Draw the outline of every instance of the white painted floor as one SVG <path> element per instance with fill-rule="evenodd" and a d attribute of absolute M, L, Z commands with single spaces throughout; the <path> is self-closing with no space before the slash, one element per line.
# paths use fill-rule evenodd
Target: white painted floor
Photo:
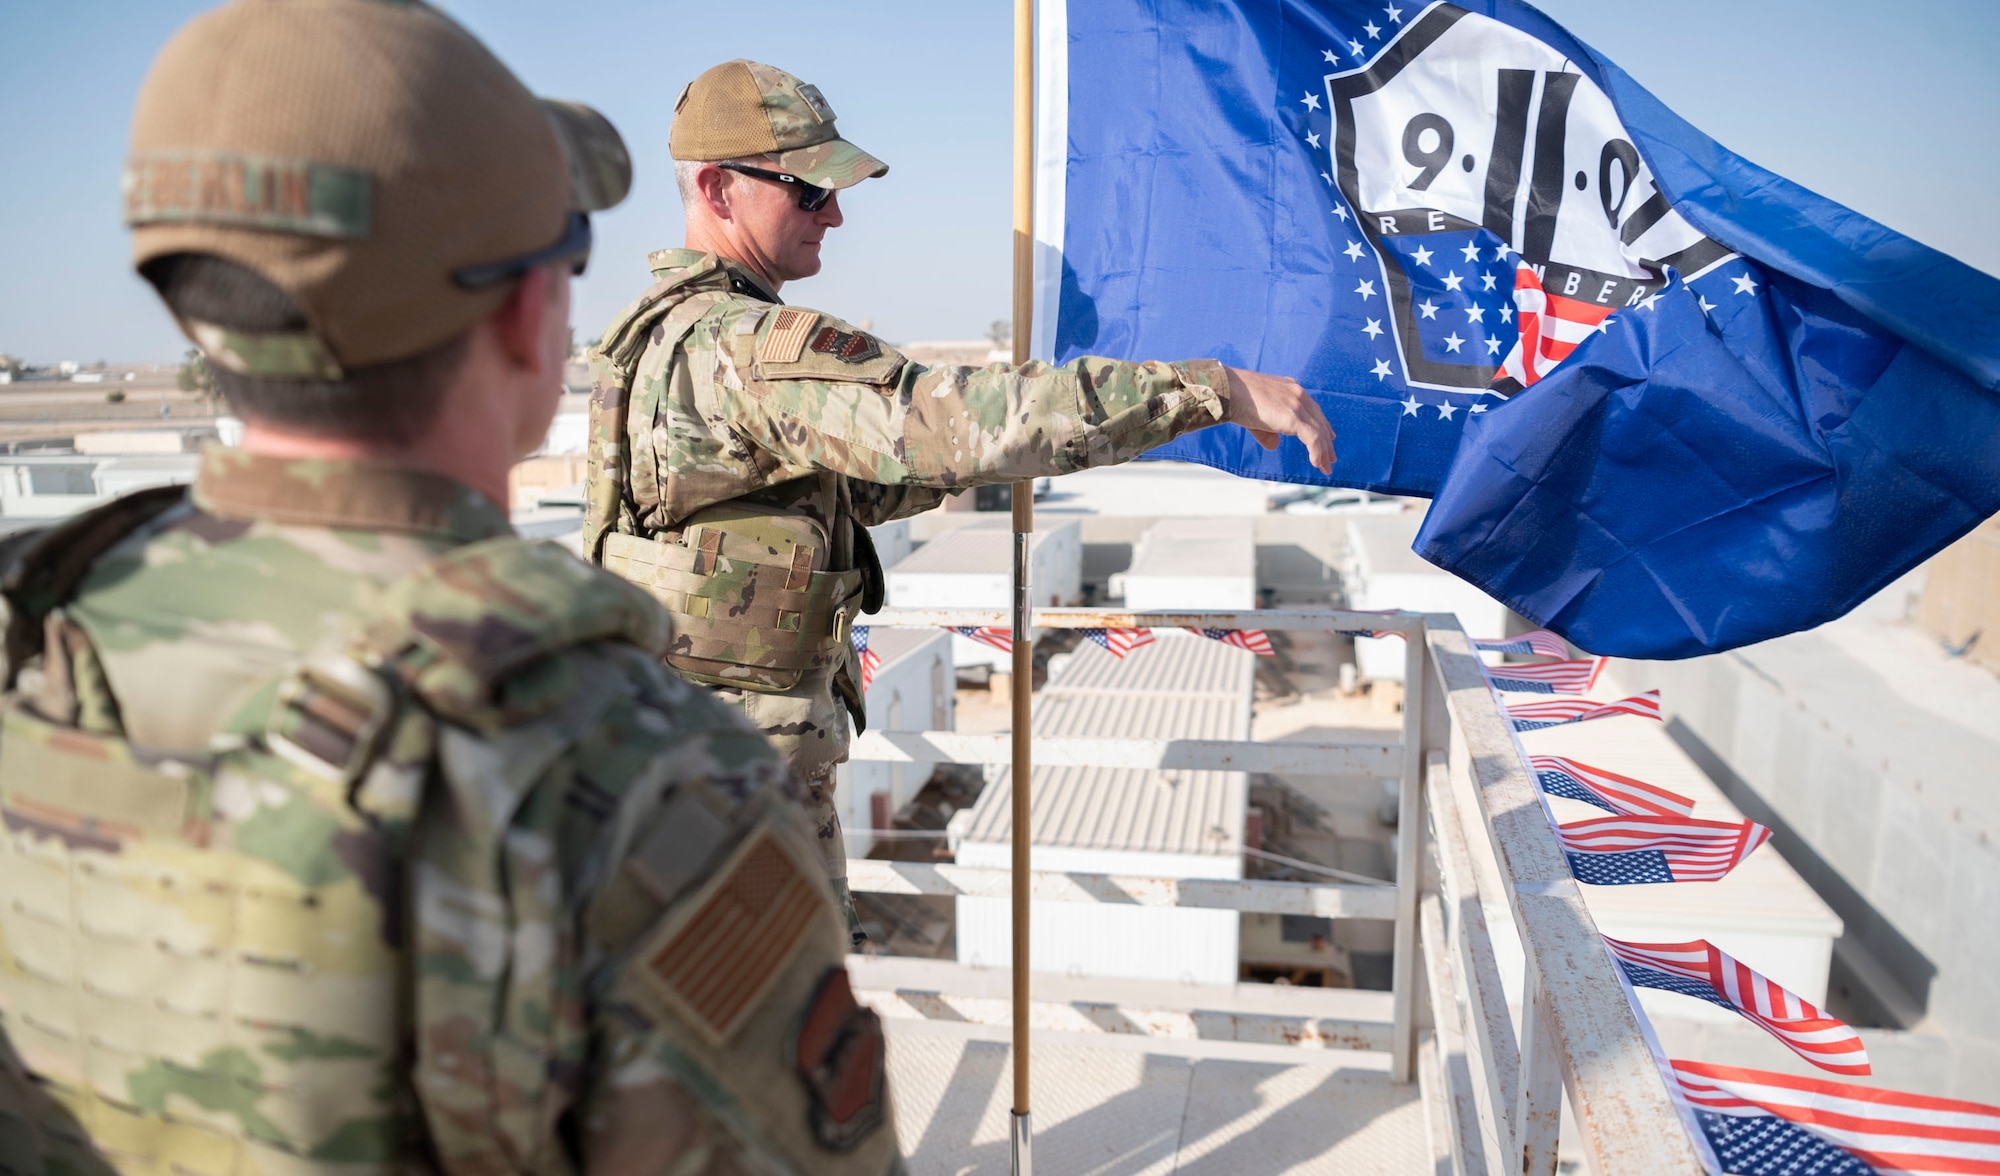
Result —
<path fill-rule="evenodd" d="M 1038 1034 L 1033 1049 L 1034 1170 L 1062 1176 L 1268 1176 L 1316 1174 L 1404 1176 L 1429 1170 L 1424 1111 L 1417 1085 L 1391 1085 L 1384 1055 L 1282 1047 L 1192 1043 L 1194 1049 L 1175 1051 L 1173 1043 L 1143 1040 L 1097 1040 L 1073 1035 Z M 1009 1170 L 1008 1132 L 1013 1079 L 1005 1030 L 891 1020 L 888 1039 L 891 1088 L 901 1142 L 913 1176 L 1004 1176 Z"/>

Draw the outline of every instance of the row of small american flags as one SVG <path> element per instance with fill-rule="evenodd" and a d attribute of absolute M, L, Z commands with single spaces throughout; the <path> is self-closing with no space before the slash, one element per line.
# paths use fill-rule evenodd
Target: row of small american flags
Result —
<path fill-rule="evenodd" d="M 1668 1062 L 1675 1096 L 1686 1105 L 1722 1171 L 1735 1176 L 1857 1176 L 1894 1173 L 2000 1176 L 2000 1108 L 1765 1071 L 1678 1060 Z M 1560 755 L 1529 755 L 1527 767 L 1543 793 L 1603 809 L 1609 816 L 1554 824 L 1558 842 L 1577 881 L 1592 885 L 1702 882 L 1720 880 L 1770 839 L 1771 831 L 1755 822 L 1696 819 L 1693 800 L 1653 784 Z M 1873 1073 L 1858 1032 L 1708 942 L 1640 943 L 1605 937 L 1606 947 L 1628 985 L 1682 993 L 1727 1008 L 1756 1024 L 1813 1066 L 1847 1078 Z M 1545 630 L 1516 637 L 1473 641 L 1481 651 L 1551 660 L 1484 667 L 1490 686 L 1504 693 L 1582 696 L 1597 684 L 1604 659 L 1574 659 L 1562 639 Z M 1608 702 L 1566 696 L 1510 703 L 1504 707 L 1517 733 L 1612 717 L 1661 718 L 1659 693 L 1652 691 Z"/>

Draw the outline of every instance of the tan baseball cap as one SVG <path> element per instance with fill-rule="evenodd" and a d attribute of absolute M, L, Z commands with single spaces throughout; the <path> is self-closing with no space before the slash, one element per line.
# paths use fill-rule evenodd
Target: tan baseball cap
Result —
<path fill-rule="evenodd" d="M 213 360 L 235 371 L 280 378 L 335 379 L 342 371 L 405 358 L 447 341 L 499 307 L 528 263 L 583 256 L 589 247 L 588 212 L 617 204 L 630 189 L 631 162 L 616 129 L 597 112 L 577 104 L 539 101 L 474 37 L 436 10 L 412 0 L 239 0 L 195 18 L 163 47 L 139 93 L 123 187 L 125 220 L 134 227 L 135 265 L 174 253 L 211 253 L 256 271 L 302 305 L 311 333 L 251 335 L 188 321 L 181 325 Z"/>
<path fill-rule="evenodd" d="M 888 166 L 838 135 L 834 113 L 817 88 L 784 71 L 753 61 L 738 58 L 709 69 L 684 88 L 676 103 L 670 138 L 670 153 L 676 160 L 709 161 L 765 156 L 779 169 L 818 187 L 838 189 L 887 174 Z"/>

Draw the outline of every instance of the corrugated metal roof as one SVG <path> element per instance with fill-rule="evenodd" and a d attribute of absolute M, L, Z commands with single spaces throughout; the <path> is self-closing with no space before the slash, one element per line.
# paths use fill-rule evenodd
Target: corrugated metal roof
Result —
<path fill-rule="evenodd" d="M 1012 567 L 1012 533 L 1010 528 L 991 525 L 968 525 L 933 538 L 890 569 L 892 574 L 915 573 L 1010 574 Z M 1065 532 L 1074 532 L 1079 525 L 1071 522 L 1033 533 L 1030 546 L 1031 553 L 1048 540 Z"/>
<path fill-rule="evenodd" d="M 1036 700 L 1034 730 L 1043 736 L 1220 739 L 1249 739 L 1255 665 L 1249 652 L 1191 637 L 1161 639 L 1120 661 L 1093 644 L 1085 644 Z M 1031 829 L 1033 843 L 1039 846 L 1232 857 L 1241 853 L 1248 785 L 1246 773 L 1051 766 L 1032 772 Z M 1012 782 L 1004 777 L 988 784 L 963 824 L 963 842 L 1003 843 L 1011 839 Z"/>
<path fill-rule="evenodd" d="M 1031 827 L 1035 846 L 1231 857 L 1241 854 L 1248 776 L 1242 772 L 1172 771 L 1086 767 L 1034 769 L 1031 788 Z M 964 842 L 1005 844 L 1011 838 L 1012 780 L 1004 777 L 987 785 L 965 826 Z"/>
<path fill-rule="evenodd" d="M 870 649 L 882 659 L 882 668 L 887 668 L 903 658 L 935 643 L 948 643 L 951 637 L 944 630 L 929 628 L 899 628 L 871 626 L 868 633 Z"/>

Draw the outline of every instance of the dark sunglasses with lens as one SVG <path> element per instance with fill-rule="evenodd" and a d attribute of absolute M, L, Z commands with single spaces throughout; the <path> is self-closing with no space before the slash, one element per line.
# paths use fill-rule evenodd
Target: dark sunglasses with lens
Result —
<path fill-rule="evenodd" d="M 571 211 L 562 238 L 549 247 L 517 258 L 459 269 L 452 274 L 453 282 L 464 290 L 480 290 L 517 279 L 534 269 L 553 262 L 570 260 L 573 275 L 582 276 L 586 270 L 593 243 L 593 236 L 589 215 L 579 211 Z"/>
<path fill-rule="evenodd" d="M 717 167 L 768 181 L 797 187 L 798 191 L 797 205 L 802 210 L 813 213 L 824 207 L 834 190 L 806 183 L 794 175 L 732 162 L 717 162 Z"/>

